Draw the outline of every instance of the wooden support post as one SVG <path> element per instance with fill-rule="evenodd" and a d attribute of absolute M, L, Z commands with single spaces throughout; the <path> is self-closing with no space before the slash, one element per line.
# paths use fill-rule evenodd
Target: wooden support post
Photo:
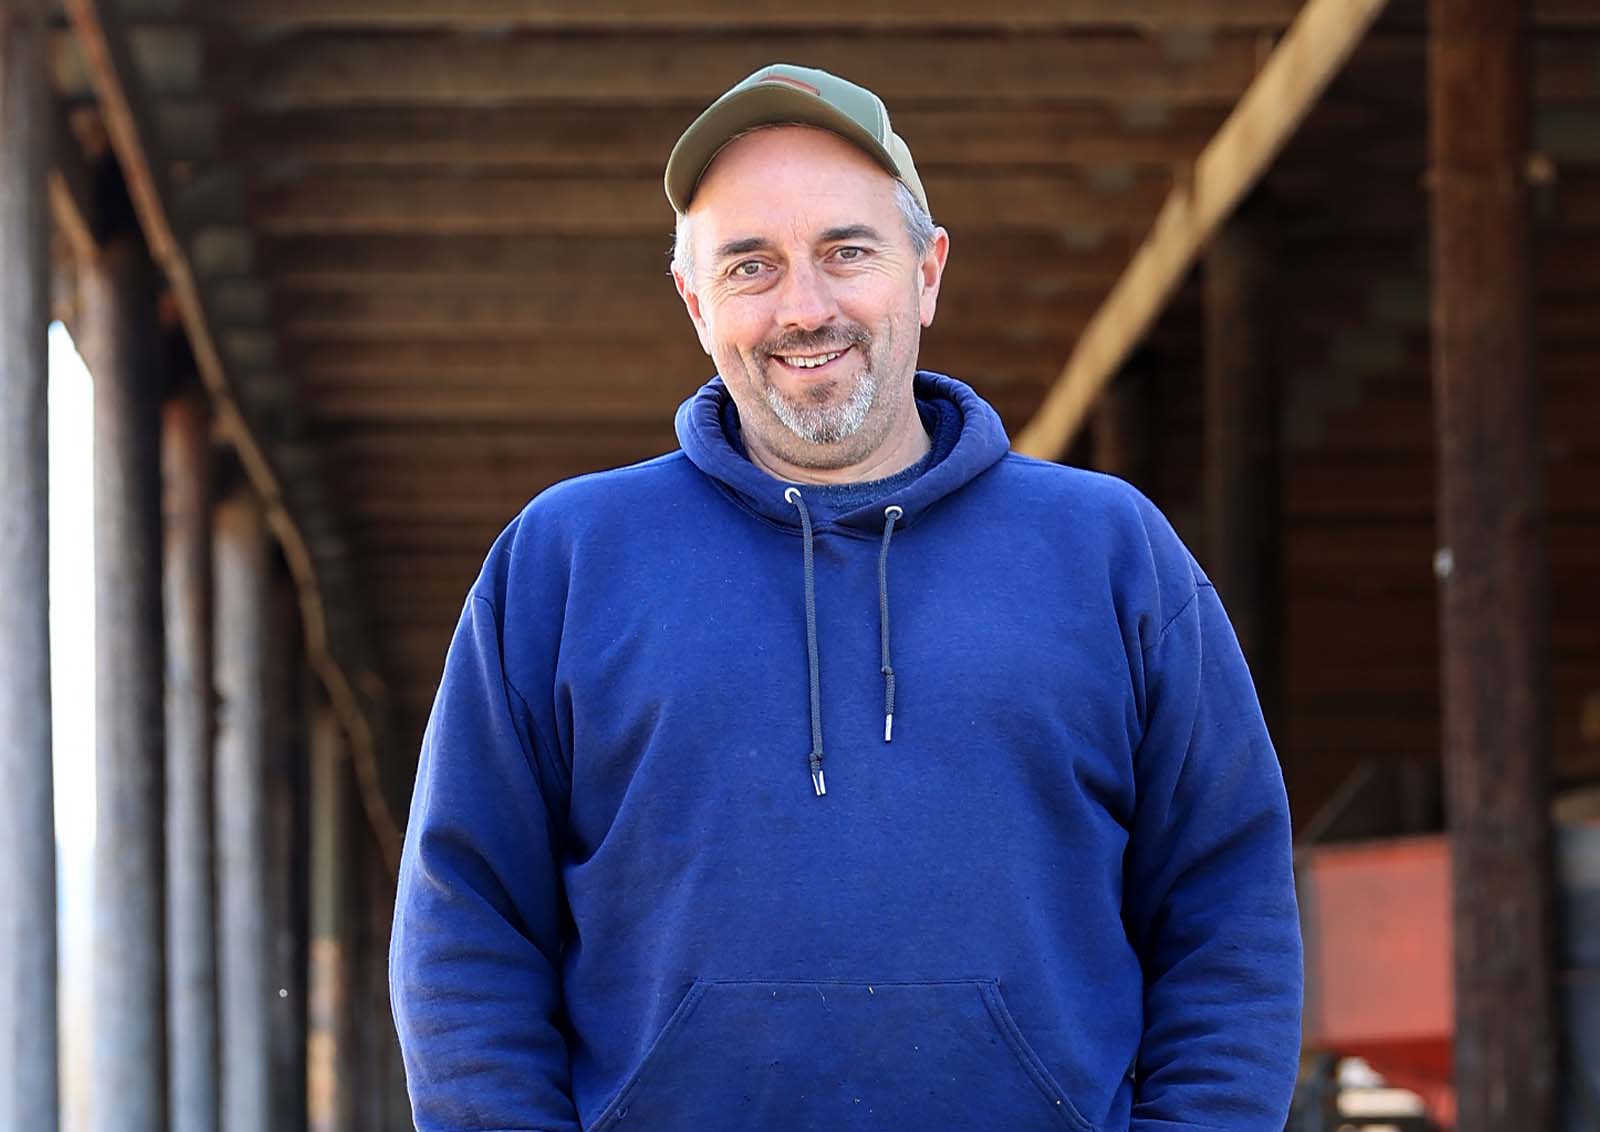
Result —
<path fill-rule="evenodd" d="M 1272 308 L 1272 257 L 1269 208 L 1258 195 L 1247 199 L 1215 236 L 1205 256 L 1205 418 L 1204 489 L 1208 550 L 1206 568 L 1226 606 L 1250 668 L 1269 727 L 1280 724 L 1284 625 L 1283 579 L 1282 392 L 1274 339 L 1276 313 Z"/>
<path fill-rule="evenodd" d="M 136 229 L 125 227 L 80 268 L 85 360 L 94 380 L 97 768 L 94 1025 L 91 1126 L 97 1132 L 165 1132 L 167 1121 L 165 934 L 162 552 L 159 443 L 161 389 L 155 271 Z"/>
<path fill-rule="evenodd" d="M 348 765 L 337 720 L 330 707 L 324 703 L 315 710 L 311 736 L 310 958 L 308 1004 L 309 1031 L 307 1049 L 308 1123 L 311 1132 L 348 1132 L 349 1124 L 349 1034 L 344 1022 L 347 1017 L 350 877 L 347 839 L 353 799 L 347 787 Z"/>
<path fill-rule="evenodd" d="M 47 431 L 48 219 L 46 195 L 51 115 L 45 63 L 48 40 L 45 5 L 38 0 L 0 1 L 0 717 L 6 730 L 0 744 L 0 828 L 5 830 L 6 849 L 0 853 L 0 1048 L 0 1127 L 53 1132 L 58 1125 L 56 880 L 52 774 L 48 567 Z"/>
<path fill-rule="evenodd" d="M 165 405 L 162 435 L 166 526 L 165 585 L 167 667 L 167 846 L 171 1116 L 173 1132 L 217 1132 L 219 1115 L 213 756 L 214 724 L 211 521 L 213 456 L 205 398 L 196 390 L 171 400 Z"/>
<path fill-rule="evenodd" d="M 266 719 L 265 710 L 266 619 L 269 595 L 267 534 L 261 506 L 247 488 L 240 488 L 216 509 L 214 520 L 214 563 L 216 590 L 216 671 L 218 692 L 217 773 L 219 991 L 220 1021 L 223 1035 L 220 1097 L 223 1127 L 230 1132 L 275 1132 L 275 1101 L 270 1088 L 269 1012 L 270 978 L 268 961 L 265 802 Z"/>
<path fill-rule="evenodd" d="M 1553 1128 L 1555 1064 L 1551 854 L 1548 829 L 1547 638 L 1541 461 L 1530 343 L 1530 277 L 1524 168 L 1530 145 L 1529 5 L 1508 0 L 1431 0 L 1430 72 L 1433 355 L 1438 471 L 1439 586 L 1447 810 L 1453 842 L 1456 1068 L 1460 1132 Z"/>
<path fill-rule="evenodd" d="M 266 765 L 268 915 L 273 993 L 270 1015 L 272 1083 L 276 1104 L 274 1132 L 304 1132 L 307 1117 L 306 996 L 308 922 L 308 737 L 302 710 L 302 656 L 298 602 L 287 570 L 273 570 L 267 629 L 267 722 L 268 754 Z"/>

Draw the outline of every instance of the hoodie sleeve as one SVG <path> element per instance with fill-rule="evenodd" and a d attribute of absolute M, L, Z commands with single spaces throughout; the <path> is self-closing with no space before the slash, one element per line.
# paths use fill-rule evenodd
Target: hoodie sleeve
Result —
<path fill-rule="evenodd" d="M 561 1008 L 559 969 L 563 900 L 556 855 L 555 785 L 542 780 L 526 705 L 503 676 L 500 619 L 492 602 L 475 592 L 467 601 L 451 646 L 424 738 L 400 870 L 390 957 L 390 987 L 416 1128 L 421 1132 L 576 1132 L 580 1126 L 570 1094 L 568 1051 L 557 1021 Z"/>
<path fill-rule="evenodd" d="M 1140 953 L 1145 977 L 1145 1023 L 1130 1132 L 1282 1132 L 1297 1074 L 1302 996 L 1302 955 L 1293 879 L 1290 825 L 1282 776 L 1239 645 L 1216 592 L 1182 551 L 1195 589 L 1143 649 L 1147 725 L 1135 756 L 1137 797 L 1126 860 L 1125 914 L 1130 935 Z"/>

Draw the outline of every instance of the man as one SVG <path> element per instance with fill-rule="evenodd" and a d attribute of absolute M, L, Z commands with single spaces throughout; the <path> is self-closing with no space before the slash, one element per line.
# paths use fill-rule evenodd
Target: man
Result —
<path fill-rule="evenodd" d="M 1297 1063 L 1301 968 L 1283 784 L 1242 657 L 1213 588 L 1154 507 L 1121 481 L 1013 455 L 996 413 L 963 383 L 915 370 L 920 329 L 932 322 L 950 239 L 932 224 L 910 154 L 872 93 L 821 71 L 775 65 L 741 82 L 689 127 L 667 163 L 666 191 L 679 216 L 674 281 L 718 374 L 678 411 L 679 451 L 638 465 L 565 482 L 537 497 L 498 539 L 464 608 L 424 742 L 400 880 L 390 976 L 416 1121 L 422 1132 L 760 1130 L 1281 1130 Z"/>

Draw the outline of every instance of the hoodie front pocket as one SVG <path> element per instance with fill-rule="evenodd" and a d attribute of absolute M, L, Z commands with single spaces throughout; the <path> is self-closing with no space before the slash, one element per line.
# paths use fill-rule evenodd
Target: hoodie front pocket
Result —
<path fill-rule="evenodd" d="M 635 1071 L 591 1127 L 591 1132 L 716 1132 L 721 1129 L 812 1130 L 905 1128 L 1095 1131 L 1070 1103 L 1024 1038 L 1005 1005 L 996 980 L 971 979 L 931 982 L 776 982 L 696 980 Z"/>

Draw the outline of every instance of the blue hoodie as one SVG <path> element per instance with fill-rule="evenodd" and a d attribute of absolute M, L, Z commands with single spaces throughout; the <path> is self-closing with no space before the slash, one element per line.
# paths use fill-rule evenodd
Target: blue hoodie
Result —
<path fill-rule="evenodd" d="M 714 378 L 678 411 L 680 452 L 555 485 L 530 503 L 495 543 L 462 611 L 425 737 L 405 845 L 391 953 L 392 994 L 417 1127 L 425 1132 L 999 1130 L 1279 1132 L 1298 1063 L 1301 965 L 1284 786 L 1243 659 L 1215 591 L 1155 507 L 1122 481 L 1012 454 L 997 414 L 960 381 L 919 373 L 915 387 L 925 419 L 958 418 L 953 443 L 919 476 L 872 503 L 832 514 L 814 489 L 777 482 L 742 456 L 726 389 Z"/>

